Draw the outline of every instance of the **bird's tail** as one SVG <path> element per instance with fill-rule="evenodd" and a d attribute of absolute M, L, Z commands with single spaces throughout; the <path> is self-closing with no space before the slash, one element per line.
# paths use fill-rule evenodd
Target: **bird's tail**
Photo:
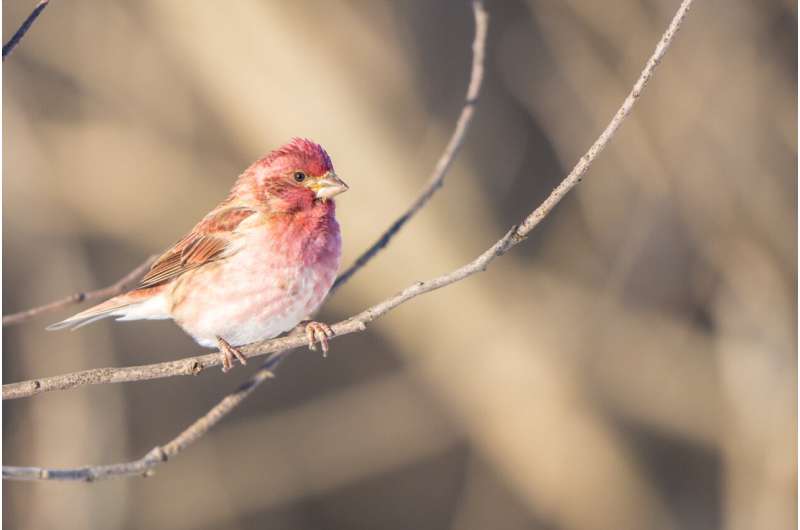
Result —
<path fill-rule="evenodd" d="M 74 330 L 101 319 L 114 316 L 124 316 L 126 313 L 125 308 L 129 307 L 133 302 L 127 293 L 108 300 L 85 310 L 62 321 L 53 324 L 45 328 L 49 331 L 65 329 L 69 329 Z"/>

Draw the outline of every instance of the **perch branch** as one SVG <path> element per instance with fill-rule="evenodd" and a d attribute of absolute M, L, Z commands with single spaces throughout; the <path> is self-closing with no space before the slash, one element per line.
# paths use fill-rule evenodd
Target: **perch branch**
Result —
<path fill-rule="evenodd" d="M 607 144 L 635 104 L 670 45 L 693 1 L 683 0 L 674 17 L 634 86 L 606 128 L 572 170 L 541 204 L 518 225 L 513 227 L 498 241 L 473 261 L 449 273 L 424 282 L 418 282 L 384 301 L 334 326 L 337 335 L 361 331 L 371 322 L 412 298 L 446 286 L 485 270 L 492 261 L 526 239 L 532 230 L 544 219 L 569 191 L 577 185 L 593 162 Z M 157 447 L 140 460 L 128 463 L 73 469 L 56 470 L 41 468 L 3 468 L 4 477 L 22 479 L 40 479 L 57 478 L 67 480 L 85 480 L 146 473 L 165 459 L 163 448 Z M 234 393 L 226 398 L 206 415 L 196 422 L 190 430 L 211 415 L 215 424 L 220 419 L 219 415 L 212 416 L 217 409 L 221 408 Z M 186 431 L 164 447 L 168 447 L 177 440 L 181 440 Z M 251 391 L 255 385 L 247 386 L 251 381 L 247 381 L 245 391 Z M 206 432 L 193 433 L 192 441 Z M 176 452 L 187 446 L 182 442 Z M 268 340 L 261 348 L 273 343 Z M 272 359 L 281 359 L 280 354 Z"/>
<path fill-rule="evenodd" d="M 34 9 L 17 30 L 8 42 L 2 47 L 2 56 L 3 62 L 8 57 L 21 41 L 24 36 L 38 17 L 49 4 L 49 0 L 41 0 Z"/>
<path fill-rule="evenodd" d="M 157 256 L 153 255 L 144 262 L 113 284 L 107 287 L 91 291 L 75 293 L 66 297 L 34 308 L 3 316 L 2 321 L 3 326 L 19 324 L 32 318 L 40 314 L 56 310 L 80 302 L 101 298 L 106 298 L 119 294 L 129 288 L 145 274 Z"/>

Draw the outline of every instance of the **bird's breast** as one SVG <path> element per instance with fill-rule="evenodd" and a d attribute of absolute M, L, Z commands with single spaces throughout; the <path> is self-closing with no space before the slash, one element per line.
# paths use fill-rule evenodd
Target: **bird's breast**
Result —
<path fill-rule="evenodd" d="M 293 223 L 267 224 L 247 230 L 237 242 L 237 248 L 230 256 L 203 269 L 199 269 L 180 282 L 173 311 L 176 321 L 202 344 L 210 345 L 219 335 L 235 346 L 272 337 L 289 330 L 320 306 L 334 281 L 339 267 L 341 248 L 341 242 L 338 224 L 334 220 L 323 225 L 310 226 L 306 223 Z"/>

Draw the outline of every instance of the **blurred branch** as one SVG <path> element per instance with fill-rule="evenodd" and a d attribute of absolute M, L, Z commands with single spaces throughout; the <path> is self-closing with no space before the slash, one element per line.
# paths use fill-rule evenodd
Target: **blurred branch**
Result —
<path fill-rule="evenodd" d="M 410 299 L 462 280 L 472 275 L 485 270 L 492 261 L 526 239 L 532 230 L 544 219 L 569 191 L 575 187 L 618 129 L 637 101 L 669 47 L 691 5 L 693 0 L 683 0 L 671 22 L 632 89 L 608 125 L 572 170 L 540 205 L 518 225 L 513 227 L 498 241 L 473 261 L 449 273 L 424 282 L 418 282 L 393 296 L 346 320 L 332 326 L 337 336 L 365 330 L 368 324 Z M 156 447 L 141 459 L 127 463 L 71 469 L 60 469 L 3 467 L 3 478 L 24 479 L 92 480 L 147 473 L 154 467 L 180 451 L 204 434 L 226 414 L 246 397 L 256 386 L 272 375 L 272 370 L 284 355 L 280 354 L 269 359 L 263 368 L 235 392 L 227 396 L 215 407 L 167 445 Z M 286 337 L 254 345 L 259 351 L 254 353 L 248 348 L 246 355 L 250 356 L 302 345 L 305 341 L 300 337 Z M 474 2 L 476 13 L 481 11 L 480 3 Z M 280 341 L 285 346 L 272 346 Z"/>
<path fill-rule="evenodd" d="M 19 324 L 32 318 L 40 314 L 60 309 L 72 304 L 94 299 L 110 297 L 121 293 L 131 287 L 131 285 L 141 278 L 150 267 L 153 262 L 158 256 L 153 254 L 144 262 L 113 284 L 107 287 L 92 291 L 75 293 L 66 297 L 34 308 L 3 316 L 2 321 L 3 326 Z"/>
<path fill-rule="evenodd" d="M 45 9 L 49 3 L 49 0 L 41 0 L 31 13 L 17 30 L 8 42 L 2 47 L 2 56 L 3 62 L 8 57 L 21 41 L 24 36 L 41 13 Z"/>

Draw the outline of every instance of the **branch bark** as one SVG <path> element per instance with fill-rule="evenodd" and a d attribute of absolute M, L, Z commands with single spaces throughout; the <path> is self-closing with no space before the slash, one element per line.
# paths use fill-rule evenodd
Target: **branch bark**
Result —
<path fill-rule="evenodd" d="M 333 326 L 337 336 L 364 330 L 368 324 L 410 299 L 462 280 L 472 275 L 485 270 L 492 261 L 526 239 L 529 234 L 580 181 L 588 169 L 613 136 L 635 104 L 673 40 L 691 5 L 693 0 L 683 0 L 668 27 L 630 92 L 608 125 L 572 170 L 540 205 L 517 225 L 513 227 L 499 240 L 475 259 L 458 269 L 430 280 L 416 283 L 400 292 L 354 316 Z M 237 405 L 256 386 L 269 377 L 275 365 L 269 365 L 282 359 L 284 354 L 277 354 L 268 360 L 266 365 L 240 389 L 226 397 L 213 409 L 166 446 L 156 448 L 139 460 L 127 463 L 72 469 L 53 470 L 44 468 L 3 468 L 3 478 L 30 479 L 88 480 L 146 473 L 170 456 L 163 453 L 163 447 L 175 448 L 175 454 L 209 430 L 194 429 L 198 424 L 203 425 L 207 418 L 212 418 L 209 428 L 221 418 L 216 411 L 221 408 L 227 412 L 234 407 L 225 408 L 227 402 L 235 401 Z M 298 346 L 303 342 L 300 337 L 285 337 L 253 346 L 257 351 L 248 350 L 247 356 L 256 355 Z M 188 444 L 181 441 L 179 447 L 171 445 L 192 431 Z M 235 400 L 244 387 L 247 393 L 239 401 Z M 483 10 L 477 1 L 474 5 L 477 14 Z"/>

